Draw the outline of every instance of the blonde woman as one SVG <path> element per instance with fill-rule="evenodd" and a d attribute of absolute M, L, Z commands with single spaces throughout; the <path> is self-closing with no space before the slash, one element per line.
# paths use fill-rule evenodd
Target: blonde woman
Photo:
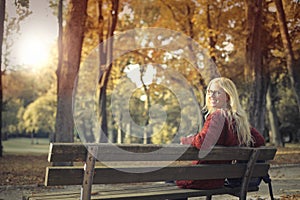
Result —
<path fill-rule="evenodd" d="M 207 149 L 211 148 L 215 145 L 232 146 L 245 146 L 258 147 L 265 144 L 265 140 L 259 132 L 250 126 L 245 112 L 241 107 L 237 90 L 235 85 L 229 78 L 220 77 L 212 80 L 207 87 L 206 96 L 206 104 L 205 109 L 207 110 L 208 114 L 202 130 L 195 135 L 189 137 L 181 138 L 181 144 L 190 144 L 198 148 L 200 153 L 202 149 Z M 221 187 L 224 185 L 224 179 L 220 179 L 216 180 L 184 180 L 176 181 L 177 185 L 182 188 L 207 189 L 211 189 Z M 202 161 L 195 161 L 194 164 L 205 163 Z M 216 163 L 216 161 L 212 161 L 210 162 Z"/>

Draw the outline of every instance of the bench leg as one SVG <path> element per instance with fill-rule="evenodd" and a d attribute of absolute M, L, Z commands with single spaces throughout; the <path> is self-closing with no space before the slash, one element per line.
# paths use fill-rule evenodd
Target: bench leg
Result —
<path fill-rule="evenodd" d="M 258 149 L 254 149 L 247 164 L 247 166 L 242 183 L 241 188 L 240 195 L 239 199 L 242 200 L 246 200 L 247 198 L 247 194 L 249 183 L 253 173 L 254 166 L 257 160 L 260 153 L 260 150 Z"/>
<path fill-rule="evenodd" d="M 93 183 L 94 170 L 96 159 L 94 156 L 96 152 L 97 149 L 93 149 L 92 147 L 88 147 L 89 153 L 88 151 L 88 156 L 85 165 L 84 170 L 84 174 L 83 181 L 81 189 L 81 195 L 80 200 L 90 200 L 91 198 L 92 185 Z"/>
<path fill-rule="evenodd" d="M 206 195 L 206 200 L 211 200 L 212 199 L 212 195 L 208 195 L 207 197 Z"/>

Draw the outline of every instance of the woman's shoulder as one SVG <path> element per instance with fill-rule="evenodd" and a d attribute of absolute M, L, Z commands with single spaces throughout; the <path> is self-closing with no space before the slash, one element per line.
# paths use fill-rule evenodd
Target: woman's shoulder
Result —
<path fill-rule="evenodd" d="M 227 120 L 226 113 L 227 112 L 221 109 L 218 109 L 210 113 L 209 114 L 206 119 L 206 121 L 214 121 L 218 122 Z"/>
<path fill-rule="evenodd" d="M 214 112 L 209 113 L 208 117 L 226 117 L 227 115 L 227 111 L 222 109 L 217 109 L 213 111 Z"/>
<path fill-rule="evenodd" d="M 250 131 L 254 141 L 252 142 L 254 142 L 253 146 L 256 147 L 262 146 L 265 145 L 265 140 L 261 133 L 256 129 L 254 127 L 250 127 Z"/>

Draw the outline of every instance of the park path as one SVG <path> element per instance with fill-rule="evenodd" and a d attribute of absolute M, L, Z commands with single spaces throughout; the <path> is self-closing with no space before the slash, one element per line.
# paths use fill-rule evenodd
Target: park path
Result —
<path fill-rule="evenodd" d="M 283 197 L 288 195 L 293 196 L 291 195 L 297 196 L 300 200 L 300 164 L 295 165 L 288 165 L 272 166 L 270 170 L 270 175 L 272 180 L 273 192 L 276 199 L 284 199 Z M 0 186 L 0 200 L 22 200 L 22 196 L 30 194 L 33 192 L 48 192 L 49 190 L 43 187 L 39 187 L 32 185 L 27 186 Z M 248 193 L 248 198 L 246 199 L 253 200 L 267 200 L 269 199 L 268 185 L 262 182 L 259 191 L 257 192 Z M 80 191 L 80 186 L 72 186 L 70 187 L 61 187 L 53 189 L 50 191 L 57 192 L 63 191 L 66 192 L 67 190 L 74 191 Z M 227 195 L 217 196 L 213 197 L 213 199 L 220 200 L 235 200 L 239 198 L 237 198 Z M 191 198 L 188 200 L 199 200 L 206 199 L 203 197 L 199 198 Z M 93 187 L 96 191 L 97 186 Z M 289 198 L 292 199 L 298 199 L 296 198 Z"/>

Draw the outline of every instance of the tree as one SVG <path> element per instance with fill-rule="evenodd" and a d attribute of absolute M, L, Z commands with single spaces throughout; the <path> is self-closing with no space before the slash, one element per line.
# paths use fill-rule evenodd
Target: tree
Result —
<path fill-rule="evenodd" d="M 4 36 L 9 36 L 9 31 L 17 30 L 18 31 L 19 26 L 19 22 L 27 17 L 31 12 L 28 10 L 29 6 L 29 0 L 16 0 L 14 4 L 17 8 L 17 10 L 18 18 L 15 18 L 11 21 L 14 23 L 9 23 L 8 27 L 7 28 L 5 32 L 4 26 L 6 9 L 6 0 L 0 0 L 0 157 L 2 157 L 3 150 L 2 143 L 2 121 L 3 101 L 3 88 L 2 79 L 5 72 L 6 65 L 5 67 L 4 65 L 6 64 L 7 58 L 5 57 L 4 56 L 2 48 L 3 46 Z M 6 44 L 6 51 L 7 51 L 5 55 L 9 54 L 7 49 L 11 46 Z M 2 60 L 3 56 L 6 59 Z M 6 42 L 7 44 L 7 39 Z"/>
<path fill-rule="evenodd" d="M 68 8 L 66 27 L 64 44 L 64 54 L 63 61 L 61 69 L 58 69 L 57 74 L 58 83 L 57 88 L 57 109 L 54 141 L 59 142 L 74 142 L 74 124 L 72 108 L 72 97 L 75 84 L 76 77 L 79 69 L 81 57 L 82 45 L 84 36 L 86 16 L 87 4 L 88 0 L 71 0 L 69 3 L 69 10 Z"/>
<path fill-rule="evenodd" d="M 299 115 L 297 103 L 295 97 L 294 99 L 294 95 L 286 68 L 283 68 L 284 73 L 279 74 L 276 78 L 276 87 L 277 91 L 273 97 L 276 110 L 278 114 L 279 127 L 281 136 L 282 141 L 285 135 L 289 135 L 290 137 L 291 142 L 299 142 L 299 135 L 298 138 L 296 137 L 299 126 L 300 117 Z"/>
<path fill-rule="evenodd" d="M 272 83 L 269 83 L 268 92 L 267 90 L 266 104 L 268 112 L 269 125 L 271 130 L 270 139 L 270 143 L 274 144 L 277 146 L 283 146 L 279 131 L 279 122 L 276 109 L 275 110 L 274 100 L 272 99 L 273 87 L 274 87 Z"/>
<path fill-rule="evenodd" d="M 248 104 L 249 104 L 248 110 L 249 112 L 250 123 L 255 127 L 262 133 L 264 132 L 264 119 L 265 113 L 266 95 L 267 87 L 265 73 L 263 65 L 262 56 L 263 43 L 262 38 L 262 7 L 263 3 L 262 0 L 245 0 L 246 24 L 246 30 L 247 34 L 246 43 L 246 49 L 245 54 L 246 60 L 245 73 L 245 77 L 247 81 L 250 85 L 250 96 Z"/>
<path fill-rule="evenodd" d="M 2 119 L 3 101 L 3 89 L 2 82 L 2 48 L 4 32 L 4 28 L 5 12 L 5 7 L 6 3 L 5 0 L 0 0 L 0 157 L 4 156 L 3 155 L 2 137 Z"/>
<path fill-rule="evenodd" d="M 300 81 L 297 77 L 295 71 L 294 73 L 294 68 L 296 68 L 296 62 L 291 42 L 288 30 L 287 22 L 285 12 L 283 7 L 282 0 L 274 0 L 274 2 L 276 6 L 276 10 L 279 27 L 283 45 L 284 53 L 285 51 L 287 70 L 288 68 L 288 73 L 292 88 L 293 92 L 294 92 L 298 107 L 298 110 L 300 114 Z"/>
<path fill-rule="evenodd" d="M 44 95 L 35 100 L 34 102 L 27 106 L 25 112 L 24 110 L 23 118 L 23 122 L 26 132 L 33 134 L 34 133 L 40 133 L 47 134 L 52 133 L 54 132 L 55 122 L 55 106 L 56 102 L 55 95 L 54 95 L 50 93 L 45 95 Z"/>
<path fill-rule="evenodd" d="M 57 44 L 58 56 L 57 71 L 57 75 L 60 74 L 61 68 L 62 70 L 63 56 L 63 0 L 59 0 L 57 8 L 58 26 L 58 37 Z M 50 141 L 55 141 L 55 132 L 53 132 L 50 136 Z M 58 85 L 59 87 L 59 78 L 57 78 L 57 91 L 59 90 Z M 52 5 L 56 3 L 52 2 L 51 1 L 51 6 L 54 7 L 56 7 L 56 5 Z"/>
<path fill-rule="evenodd" d="M 108 135 L 107 120 L 106 104 L 107 102 L 107 87 L 110 74 L 113 63 L 113 38 L 117 23 L 118 15 L 119 0 L 111 0 L 111 5 L 110 16 L 108 20 L 108 28 L 106 38 L 107 39 L 105 43 L 103 43 L 104 39 L 103 37 L 104 35 L 104 22 L 102 12 L 102 0 L 99 3 L 99 24 L 100 28 L 99 33 L 99 43 L 100 41 L 99 49 L 100 67 L 99 94 L 99 107 L 98 105 L 99 113 L 99 121 L 101 126 L 100 133 L 100 142 L 107 142 Z"/>

